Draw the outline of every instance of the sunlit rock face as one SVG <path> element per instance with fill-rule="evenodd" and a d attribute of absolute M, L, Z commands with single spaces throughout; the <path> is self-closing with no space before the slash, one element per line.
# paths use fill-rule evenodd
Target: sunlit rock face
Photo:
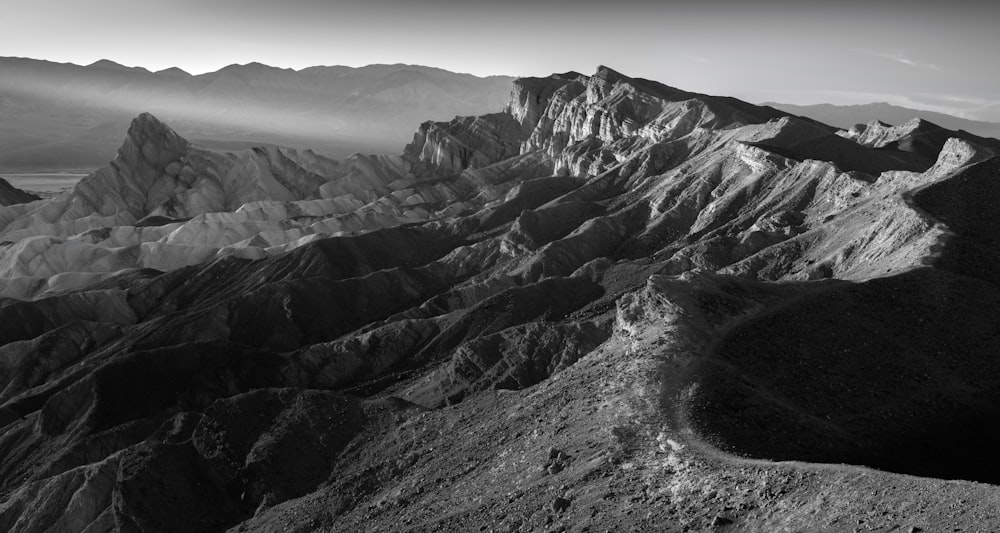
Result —
<path fill-rule="evenodd" d="M 416 529 L 461 531 L 491 523 L 504 530 L 542 530 L 549 526 L 643 529 L 647 519 L 697 530 L 732 524 L 755 530 L 826 528 L 869 514 L 851 491 L 878 488 L 893 502 L 927 501 L 913 517 L 932 523 L 941 507 L 927 496 L 958 487 L 985 517 L 995 513 L 995 489 L 862 470 L 816 469 L 793 461 L 845 463 L 942 478 L 965 476 L 1000 443 L 996 432 L 968 430 L 970 418 L 990 419 L 1000 395 L 991 357 L 1000 344 L 996 329 L 1000 258 L 995 251 L 998 160 L 991 141 L 916 123 L 900 128 L 874 124 L 847 132 L 737 100 L 691 93 L 601 68 L 592 76 L 571 73 L 516 81 L 505 112 L 422 124 L 399 156 L 334 159 L 277 147 L 218 153 L 189 143 L 149 114 L 136 118 L 116 159 L 58 198 L 1 208 L 0 374 L 0 531 L 339 531 Z M 786 509 L 833 498 L 846 505 L 797 518 Z M 968 437 L 959 455 L 925 428 Z M 637 518 L 633 499 L 669 494 Z M 973 340 L 952 334 L 964 320 L 973 327 Z M 724 456 L 729 453 L 791 462 L 779 464 Z M 954 457 L 928 469 L 928 457 Z"/>

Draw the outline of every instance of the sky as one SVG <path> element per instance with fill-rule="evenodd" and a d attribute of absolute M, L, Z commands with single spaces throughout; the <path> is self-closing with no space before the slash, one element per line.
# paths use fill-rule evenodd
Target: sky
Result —
<path fill-rule="evenodd" d="M 104 59 L 155 70 L 176 66 L 193 73 L 214 71 L 229 64 L 255 62 L 296 69 L 317 65 L 420 64 L 480 75 L 540 76 L 573 70 L 587 74 L 604 64 L 629 76 L 652 79 L 686 90 L 736 97 L 753 102 L 862 104 L 881 101 L 981 120 L 1000 121 L 1000 2 L 866 0 L 811 1 L 767 0 L 748 1 L 526 0 L 487 1 L 475 0 L 147 0 L 1 0 L 5 10 L 0 25 L 0 55 L 85 64 Z"/>

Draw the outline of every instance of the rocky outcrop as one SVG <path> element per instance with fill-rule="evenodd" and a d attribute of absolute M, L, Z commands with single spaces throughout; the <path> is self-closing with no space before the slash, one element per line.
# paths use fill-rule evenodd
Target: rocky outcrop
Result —
<path fill-rule="evenodd" d="M 464 170 L 485 167 L 493 163 L 518 155 L 519 135 L 517 124 L 509 113 L 462 118 L 446 123 L 427 122 L 422 125 L 414 136 L 414 140 L 406 149 L 406 153 L 413 159 L 430 165 L 440 172 L 451 174 L 457 174 Z"/>

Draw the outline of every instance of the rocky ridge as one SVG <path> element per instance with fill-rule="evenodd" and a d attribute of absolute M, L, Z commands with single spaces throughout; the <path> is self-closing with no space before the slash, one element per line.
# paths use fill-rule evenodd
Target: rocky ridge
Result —
<path fill-rule="evenodd" d="M 0 306 L 0 468 L 0 529 L 15 531 L 247 531 L 466 530 L 486 524 L 505 531 L 563 529 L 753 530 L 980 527 L 997 520 L 997 491 L 990 485 L 916 478 L 887 472 L 995 482 L 992 470 L 979 468 L 999 436 L 976 425 L 993 414 L 999 387 L 983 368 L 1000 339 L 991 328 L 1000 272 L 993 248 L 996 160 L 991 140 L 950 133 L 940 145 L 914 141 L 929 125 L 894 130 L 877 124 L 846 136 L 823 124 L 734 100 L 691 93 L 601 67 L 592 77 L 573 73 L 517 80 L 504 113 L 422 124 L 401 157 L 336 160 L 280 149 L 223 154 L 192 146 L 149 115 L 137 119 L 117 160 L 62 197 L 4 211 L 5 271 L 38 275 L 42 264 L 59 272 Z M 48 252 L 60 240 L 137 258 L 121 262 L 88 260 L 99 280 L 87 278 L 76 253 Z M 110 183 L 123 185 L 119 196 L 99 192 Z M 928 458 L 960 452 L 928 469 Z"/>
<path fill-rule="evenodd" d="M 1000 138 L 1000 123 L 965 119 L 953 115 L 897 106 L 884 102 L 856 105 L 839 105 L 827 104 L 805 105 L 794 105 L 771 102 L 760 104 L 770 106 L 789 113 L 808 117 L 839 128 L 848 129 L 857 124 L 865 124 L 875 120 L 890 124 L 901 125 L 916 118 L 922 119 L 954 131 L 966 131 L 975 135 L 991 138 Z"/>

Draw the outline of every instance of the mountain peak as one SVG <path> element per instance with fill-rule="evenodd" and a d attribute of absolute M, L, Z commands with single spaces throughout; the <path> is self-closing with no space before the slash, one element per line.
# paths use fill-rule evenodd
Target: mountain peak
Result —
<path fill-rule="evenodd" d="M 618 79 L 627 78 L 627 77 L 611 68 L 604 65 L 599 65 L 596 70 L 594 76 L 606 79 L 613 81 Z"/>
<path fill-rule="evenodd" d="M 166 124 L 150 113 L 144 112 L 132 120 L 125 140 L 118 153 L 125 161 L 134 165 L 143 160 L 155 166 L 166 160 L 174 160 L 187 149 L 189 143 Z"/>
<path fill-rule="evenodd" d="M 149 112 L 143 112 L 133 119 L 130 126 L 130 132 L 134 130 L 141 130 L 145 131 L 152 130 L 168 130 L 172 131 L 165 123 Z"/>
<path fill-rule="evenodd" d="M 580 73 L 575 71 L 568 71 L 563 73 L 556 73 L 551 75 L 550 77 L 555 79 L 568 80 L 575 80 L 579 79 L 584 76 Z"/>
<path fill-rule="evenodd" d="M 901 125 L 903 127 L 914 130 L 923 129 L 941 129 L 941 127 L 923 118 L 919 117 L 916 117 Z"/>
<path fill-rule="evenodd" d="M 171 67 L 162 70 L 156 71 L 155 74 L 168 76 L 175 77 L 189 77 L 192 75 L 184 70 L 177 67 Z"/>
<path fill-rule="evenodd" d="M 637 80 L 612 69 L 604 65 L 600 65 L 595 72 L 589 79 L 589 85 L 595 86 L 610 86 L 621 83 L 625 83 L 635 86 L 637 85 Z"/>
<path fill-rule="evenodd" d="M 106 59 L 101 59 L 86 66 L 89 68 L 97 68 L 117 70 L 128 71 L 134 70 L 131 68 L 126 66 L 110 60 Z"/>
<path fill-rule="evenodd" d="M 281 72 L 295 73 L 295 69 L 277 67 L 257 62 L 251 62 L 244 64 L 232 64 L 224 67 L 216 72 L 216 74 L 233 72 L 248 73 Z"/>

